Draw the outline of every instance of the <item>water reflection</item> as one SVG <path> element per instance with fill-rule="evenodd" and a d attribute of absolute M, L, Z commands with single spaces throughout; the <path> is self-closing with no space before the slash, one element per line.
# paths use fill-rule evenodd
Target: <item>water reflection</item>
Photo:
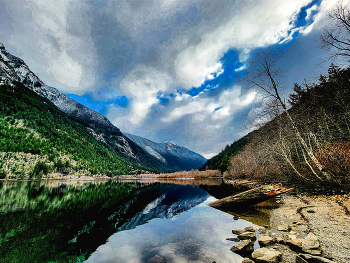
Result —
<path fill-rule="evenodd" d="M 73 182 L 46 181 L 28 182 L 0 182 L 0 258 L 5 262 L 81 262 L 85 260 L 89 262 L 153 262 L 205 262 L 220 261 L 241 262 L 241 257 L 228 250 L 234 243 L 226 240 L 231 234 L 232 228 L 242 228 L 252 224 L 242 219 L 234 221 L 231 215 L 207 206 L 207 203 L 240 190 L 219 180 L 196 181 L 192 180 L 175 180 L 175 182 L 134 181 L 120 182 L 113 181 Z"/>

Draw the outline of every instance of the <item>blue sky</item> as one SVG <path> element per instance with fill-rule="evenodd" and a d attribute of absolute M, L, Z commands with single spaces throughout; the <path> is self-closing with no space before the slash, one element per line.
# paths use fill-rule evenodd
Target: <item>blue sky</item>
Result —
<path fill-rule="evenodd" d="M 322 29 L 329 23 L 325 14 L 335 4 L 336 0 L 295 0 L 291 1 L 271 0 L 252 1 L 196 0 L 160 0 L 78 1 L 0 0 L 0 29 L 2 42 L 10 53 L 22 58 L 27 64 L 46 84 L 57 88 L 71 98 L 104 115 L 122 131 L 141 136 L 157 142 L 171 141 L 197 152 L 208 158 L 218 153 L 226 146 L 250 131 L 241 127 L 243 123 L 256 107 L 259 90 L 249 89 L 239 78 L 249 72 L 249 64 L 254 54 L 260 50 L 281 48 L 285 51 L 280 64 L 285 71 L 284 80 L 287 91 L 291 90 L 295 82 L 301 83 L 306 79 L 314 81 L 320 73 L 325 73 L 330 63 L 319 63 L 327 57 L 324 50 L 318 49 L 316 40 Z"/>

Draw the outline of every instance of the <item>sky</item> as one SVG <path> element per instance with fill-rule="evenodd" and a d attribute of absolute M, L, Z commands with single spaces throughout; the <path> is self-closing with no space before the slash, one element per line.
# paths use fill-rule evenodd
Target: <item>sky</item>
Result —
<path fill-rule="evenodd" d="M 125 0 L 111 1 L 97 0 L 93 1 L 47 0 L 0 0 L 0 40 L 10 53 L 23 59 L 32 71 L 46 84 L 54 87 L 71 98 L 104 115 L 122 131 L 160 142 L 169 141 L 188 148 L 209 158 L 219 153 L 225 146 L 234 142 L 249 132 L 242 124 L 255 111 L 259 100 L 259 90 L 250 88 L 239 79 L 250 70 L 250 61 L 255 53 L 264 50 L 283 49 L 283 54 L 280 64 L 284 71 L 284 81 L 287 92 L 292 90 L 294 83 L 302 84 L 304 80 L 315 81 L 320 74 L 327 72 L 330 61 L 323 62 L 327 57 L 326 51 L 318 48 L 317 39 L 322 29 L 330 23 L 325 15 L 337 1 L 333 0 L 241 0 Z"/>

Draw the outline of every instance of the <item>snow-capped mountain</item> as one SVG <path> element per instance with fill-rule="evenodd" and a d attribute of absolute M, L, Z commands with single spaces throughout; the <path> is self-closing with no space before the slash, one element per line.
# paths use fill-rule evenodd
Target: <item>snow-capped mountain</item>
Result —
<path fill-rule="evenodd" d="M 68 97 L 53 87 L 48 86 L 35 75 L 28 67 L 23 60 L 11 54 L 7 51 L 2 43 L 0 43 L 0 83 L 8 83 L 19 82 L 37 94 L 51 101 L 55 106 L 78 122 L 85 126 L 87 131 L 96 139 L 115 151 L 120 153 L 129 161 L 137 165 L 161 172 L 170 172 L 184 170 L 189 170 L 201 166 L 207 159 L 183 147 L 170 143 L 158 144 L 143 138 L 131 135 L 126 136 L 104 116 L 97 112 L 88 108 Z"/>
<path fill-rule="evenodd" d="M 203 164 L 207 161 L 204 157 L 199 154 L 192 151 L 184 147 L 169 142 L 161 143 L 157 143 L 145 138 L 130 134 L 126 133 L 122 133 L 134 142 L 141 147 L 147 152 L 162 162 L 178 168 L 178 170 L 189 170 L 197 168 Z"/>

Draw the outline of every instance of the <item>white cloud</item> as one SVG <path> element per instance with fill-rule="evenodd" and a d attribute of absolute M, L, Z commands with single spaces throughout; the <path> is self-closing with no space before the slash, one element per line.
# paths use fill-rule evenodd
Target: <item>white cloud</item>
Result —
<path fill-rule="evenodd" d="M 76 10 L 74 1 L 66 0 L 56 1 L 32 0 L 28 0 L 20 3 L 15 1 L 7 7 L 13 18 L 12 24 L 14 32 L 11 37 L 10 43 L 17 48 L 18 53 L 23 54 L 22 58 L 27 62 L 32 70 L 48 85 L 55 86 L 64 92 L 82 94 L 94 84 L 95 59 L 94 50 L 94 46 L 90 34 L 90 27 L 89 18 L 86 14 L 87 6 L 82 2 Z"/>
<path fill-rule="evenodd" d="M 171 107 L 173 108 L 167 115 L 163 117 L 162 122 L 173 122 L 181 118 L 186 115 L 193 115 L 192 119 L 196 122 L 201 122 L 205 121 L 207 125 L 213 121 L 225 119 L 225 117 L 229 122 L 230 118 L 227 117 L 232 117 L 235 112 L 248 105 L 254 100 L 255 96 L 255 92 L 251 92 L 243 98 L 240 97 L 241 91 L 239 87 L 236 87 L 231 89 L 223 91 L 218 98 L 212 97 L 208 97 L 205 93 L 201 93 L 195 97 L 191 97 L 186 94 L 176 95 L 180 98 L 175 100 L 175 104 Z"/>
<path fill-rule="evenodd" d="M 232 10 L 232 14 L 231 19 L 221 26 L 207 33 L 201 37 L 202 40 L 196 45 L 190 45 L 181 52 L 176 59 L 174 65 L 177 79 L 184 83 L 186 87 L 196 87 L 201 85 L 206 80 L 210 78 L 210 74 L 218 72 L 223 67 L 219 61 L 220 57 L 230 48 L 235 48 L 242 51 L 241 60 L 244 61 L 249 53 L 249 50 L 277 43 L 283 38 L 288 37 L 288 32 L 293 26 L 292 22 L 300 8 L 310 2 L 309 0 L 291 1 L 276 1 L 262 1 L 257 3 L 256 1 L 246 1 L 244 7 L 237 5 L 237 10 Z"/>
<path fill-rule="evenodd" d="M 132 98 L 131 112 L 127 117 L 131 123 L 136 125 L 140 123 L 147 115 L 151 107 L 159 101 L 157 97 L 158 93 L 168 91 L 172 80 L 169 76 L 155 69 L 144 66 L 139 66 L 128 74 L 125 78 L 120 84 L 120 89 Z"/>

